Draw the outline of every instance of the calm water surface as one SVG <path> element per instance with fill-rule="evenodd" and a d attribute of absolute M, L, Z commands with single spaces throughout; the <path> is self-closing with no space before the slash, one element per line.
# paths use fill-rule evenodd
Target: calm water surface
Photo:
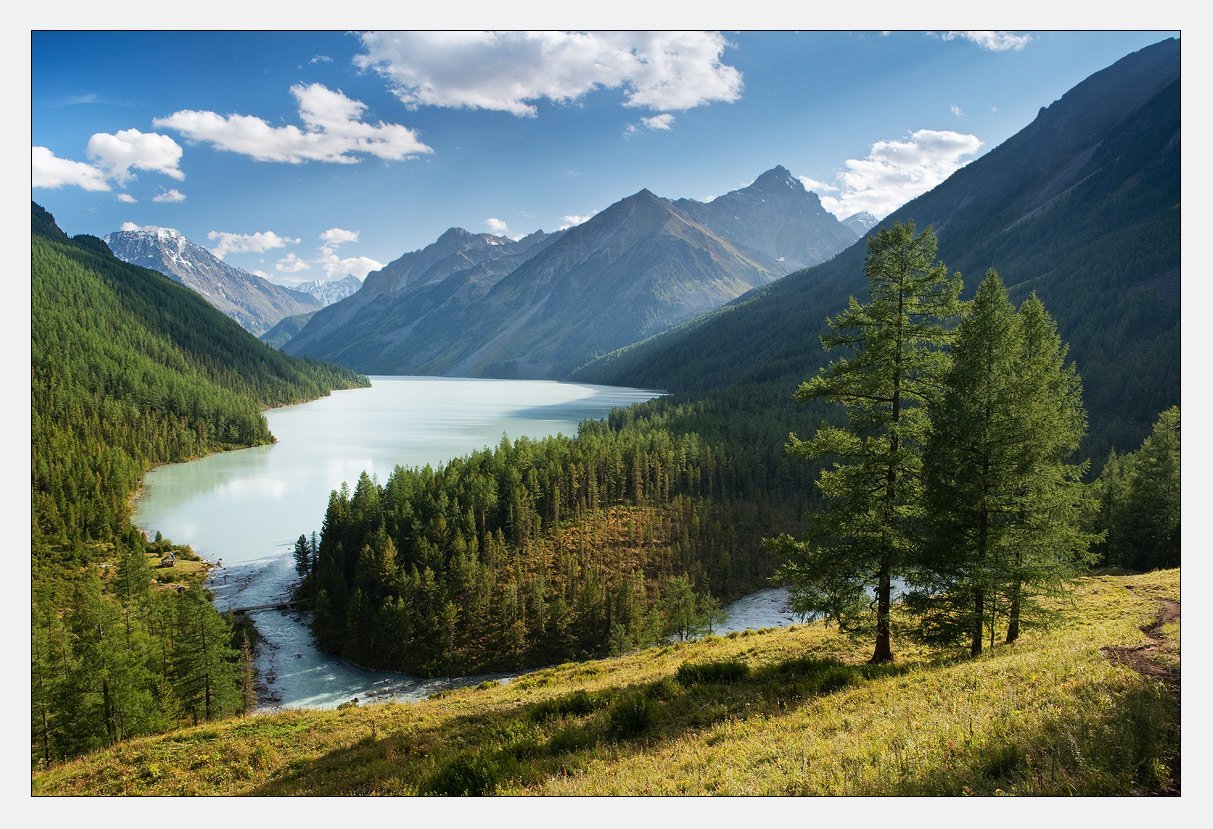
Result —
<path fill-rule="evenodd" d="M 396 466 L 434 465 L 508 438 L 574 434 L 581 419 L 603 417 L 612 408 L 651 399 L 656 391 L 555 382 L 375 376 L 369 389 L 338 391 L 320 400 L 265 412 L 277 444 L 212 455 L 192 462 L 161 467 L 147 475 L 134 520 L 142 530 L 188 544 L 209 560 L 223 565 L 212 573 L 211 585 L 220 609 L 285 601 L 296 578 L 291 551 L 298 535 L 319 531 L 330 492 L 346 482 L 353 486 L 364 470 L 383 483 Z M 302 614 L 269 610 L 254 615 L 264 641 L 258 663 L 264 685 L 263 703 L 276 707 L 333 707 L 349 699 L 420 699 L 436 690 L 481 681 L 484 676 L 421 680 L 401 674 L 364 670 L 315 650 Z M 741 601 L 742 615 L 729 626 L 761 627 L 784 623 L 780 594 L 768 591 Z"/>

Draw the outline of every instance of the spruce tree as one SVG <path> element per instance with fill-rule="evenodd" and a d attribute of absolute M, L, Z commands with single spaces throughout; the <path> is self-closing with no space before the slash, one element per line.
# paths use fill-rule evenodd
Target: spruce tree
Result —
<path fill-rule="evenodd" d="M 1085 529 L 1082 518 L 1093 508 L 1090 491 L 1081 481 L 1089 465 L 1071 461 L 1086 433 L 1087 419 L 1082 400 L 1082 381 L 1073 363 L 1066 363 L 1068 348 L 1057 333 L 1057 325 L 1034 292 L 1021 304 L 1017 317 L 1020 339 L 1017 367 L 1019 420 L 1023 429 L 1019 496 L 1022 502 L 1017 516 L 1019 537 L 1009 568 L 1009 603 L 1006 642 L 1017 640 L 1021 624 L 1050 618 L 1049 606 L 1041 600 L 1061 598 L 1070 579 L 1093 561 L 1089 548 L 1096 537 Z"/>
<path fill-rule="evenodd" d="M 852 298 L 846 310 L 828 322 L 834 333 L 821 337 L 825 349 L 847 348 L 850 356 L 834 361 L 798 388 L 795 399 L 804 402 L 821 397 L 844 406 L 848 420 L 847 428 L 822 426 L 809 442 L 790 435 L 789 452 L 810 459 L 830 459 L 831 467 L 822 471 L 818 483 L 825 505 L 808 540 L 799 542 L 784 534 L 771 544 L 786 557 L 779 576 L 791 586 L 794 610 L 830 618 L 846 629 L 871 613 L 866 591 L 876 587 L 874 663 L 893 659 L 890 620 L 892 582 L 915 556 L 918 540 L 916 524 L 920 514 L 922 449 L 928 425 L 925 402 L 939 384 L 947 367 L 948 323 L 959 312 L 960 277 L 935 260 L 937 240 L 930 228 L 915 236 L 915 225 L 898 223 L 869 237 L 866 267 L 870 298 L 866 305 Z"/>
<path fill-rule="evenodd" d="M 950 368 L 941 395 L 930 405 L 931 427 L 925 466 L 926 542 L 906 605 L 921 617 L 924 638 L 940 641 L 967 638 L 971 655 L 981 654 L 987 630 L 992 645 L 1000 613 L 1007 623 L 1007 642 L 1016 640 L 1024 618 L 1039 619 L 1047 613 L 1043 597 L 1059 597 L 1066 582 L 1084 562 L 1091 537 L 1080 526 L 1086 496 L 1080 479 L 1085 466 L 1067 462 L 1086 429 L 1076 370 L 1064 363 L 1066 352 L 1043 305 L 1033 296 L 1016 313 L 996 272 L 990 271 L 957 329 Z"/>

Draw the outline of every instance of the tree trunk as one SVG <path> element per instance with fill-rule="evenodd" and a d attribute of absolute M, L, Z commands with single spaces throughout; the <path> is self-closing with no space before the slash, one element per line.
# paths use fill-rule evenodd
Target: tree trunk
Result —
<path fill-rule="evenodd" d="M 984 602 L 984 596 L 982 588 L 978 588 L 975 593 L 974 610 L 974 615 L 970 655 L 977 656 L 981 654 L 983 646 Z"/>
<path fill-rule="evenodd" d="M 1010 644 L 1016 641 L 1019 635 L 1020 599 L 1020 585 L 1017 581 L 1013 589 L 1008 624 L 1008 629 L 1005 643 Z"/>
<path fill-rule="evenodd" d="M 891 583 L 889 566 L 886 561 L 880 569 L 877 591 L 877 622 L 875 648 L 874 653 L 870 661 L 877 664 L 891 662 L 893 658 L 891 646 L 890 610 L 891 602 Z"/>

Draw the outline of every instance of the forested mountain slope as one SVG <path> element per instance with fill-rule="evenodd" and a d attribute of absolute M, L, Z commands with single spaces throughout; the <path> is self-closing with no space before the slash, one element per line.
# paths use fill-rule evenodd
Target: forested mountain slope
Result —
<path fill-rule="evenodd" d="M 1046 109 L 1023 131 L 883 220 L 882 227 L 901 220 L 935 227 L 939 238 L 939 259 L 962 273 L 971 292 L 989 267 L 997 268 L 1017 301 L 1035 290 L 1056 319 L 1083 378 L 1090 421 L 1089 450 L 1098 458 L 1110 446 L 1131 448 L 1141 441 L 1158 411 L 1178 402 L 1180 341 L 1179 42 L 1169 39 L 1128 56 L 1082 82 Z M 670 332 L 597 361 L 573 374 L 576 379 L 693 392 L 742 386 L 766 386 L 769 394 L 786 395 L 825 362 L 819 341 L 827 317 L 843 308 L 849 295 L 863 296 L 866 243 L 860 242 L 826 263 L 791 275 Z"/>
<path fill-rule="evenodd" d="M 262 344 L 190 290 L 156 272 L 117 260 L 95 237 L 68 238 L 36 203 L 33 208 L 32 269 L 32 406 L 33 500 L 35 538 L 60 545 L 110 538 L 125 520 L 125 502 L 150 464 L 181 460 L 219 449 L 265 443 L 272 440 L 260 409 L 322 396 L 331 389 L 365 384 L 355 372 L 288 357 Z"/>

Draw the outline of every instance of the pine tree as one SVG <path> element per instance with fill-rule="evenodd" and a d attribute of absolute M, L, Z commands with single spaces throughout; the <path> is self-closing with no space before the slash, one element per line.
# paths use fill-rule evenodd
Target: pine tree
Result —
<path fill-rule="evenodd" d="M 1052 614 L 1042 599 L 1063 597 L 1069 580 L 1093 561 L 1090 548 L 1097 536 L 1085 529 L 1083 518 L 1093 507 L 1090 491 L 1081 481 L 1089 465 L 1070 461 L 1086 433 L 1087 419 L 1082 400 L 1082 382 L 1074 364 L 1066 362 L 1068 348 L 1057 333 L 1057 325 L 1034 292 L 1021 304 L 1017 317 L 1021 345 L 1017 360 L 1018 406 L 1023 432 L 1020 477 L 1019 537 L 1010 567 L 1007 643 L 1017 640 L 1021 624 L 1038 619 L 1045 622 Z"/>
<path fill-rule="evenodd" d="M 1124 459 L 1126 489 L 1123 506 L 1115 522 L 1108 526 L 1110 548 L 1115 549 L 1116 563 L 1133 569 L 1146 570 L 1180 565 L 1180 410 L 1175 406 L 1160 414 L 1151 432 L 1138 450 Z"/>
<path fill-rule="evenodd" d="M 852 355 L 833 362 L 798 388 L 795 398 L 803 403 L 820 397 L 843 405 L 848 417 L 848 428 L 821 427 L 809 442 L 790 436 L 789 451 L 804 458 L 831 458 L 832 467 L 822 471 L 818 483 L 825 505 L 807 542 L 799 542 L 784 534 L 770 545 L 786 557 L 779 576 L 791 585 L 793 606 L 798 612 L 827 616 L 846 629 L 871 613 L 866 591 L 876 586 L 874 663 L 893 659 L 890 620 L 892 579 L 903 572 L 917 548 L 916 522 L 920 513 L 922 448 L 928 423 L 924 403 L 940 382 L 947 365 L 948 322 L 959 312 L 960 277 L 935 260 L 937 240 L 930 227 L 916 236 L 914 224 L 897 224 L 870 237 L 865 268 L 871 297 L 865 306 L 852 298 L 846 310 L 828 322 L 834 333 L 821 337 L 825 349 L 848 348 Z"/>
<path fill-rule="evenodd" d="M 978 289 L 967 314 L 957 328 L 952 350 L 952 362 L 942 393 L 930 406 L 931 426 L 924 469 L 927 542 L 911 580 L 915 588 L 906 599 L 908 607 L 921 616 L 924 638 L 945 641 L 968 635 L 972 655 L 982 652 L 986 619 L 995 617 L 1003 569 L 1017 543 L 1015 524 L 1020 507 L 1019 493 L 1022 440 L 1018 407 L 1020 400 L 1016 364 L 1022 347 L 1015 312 L 996 273 L 991 271 Z"/>
<path fill-rule="evenodd" d="M 941 641 L 968 638 L 971 655 L 981 654 L 986 631 L 993 645 L 999 614 L 1007 621 L 1007 642 L 1014 642 L 1025 619 L 1042 620 L 1049 616 L 1043 598 L 1062 596 L 1065 584 L 1085 562 L 1091 538 L 1080 521 L 1088 501 L 1080 478 L 1086 466 L 1067 462 L 1086 430 L 1080 383 L 1073 366 L 1065 364 L 1066 351 L 1047 312 L 1033 295 L 1016 313 L 996 272 L 990 270 L 956 332 L 951 365 L 942 394 L 930 405 L 931 429 L 925 464 L 926 545 L 913 579 L 915 588 L 907 598 L 908 607 L 921 616 L 924 637 Z"/>

